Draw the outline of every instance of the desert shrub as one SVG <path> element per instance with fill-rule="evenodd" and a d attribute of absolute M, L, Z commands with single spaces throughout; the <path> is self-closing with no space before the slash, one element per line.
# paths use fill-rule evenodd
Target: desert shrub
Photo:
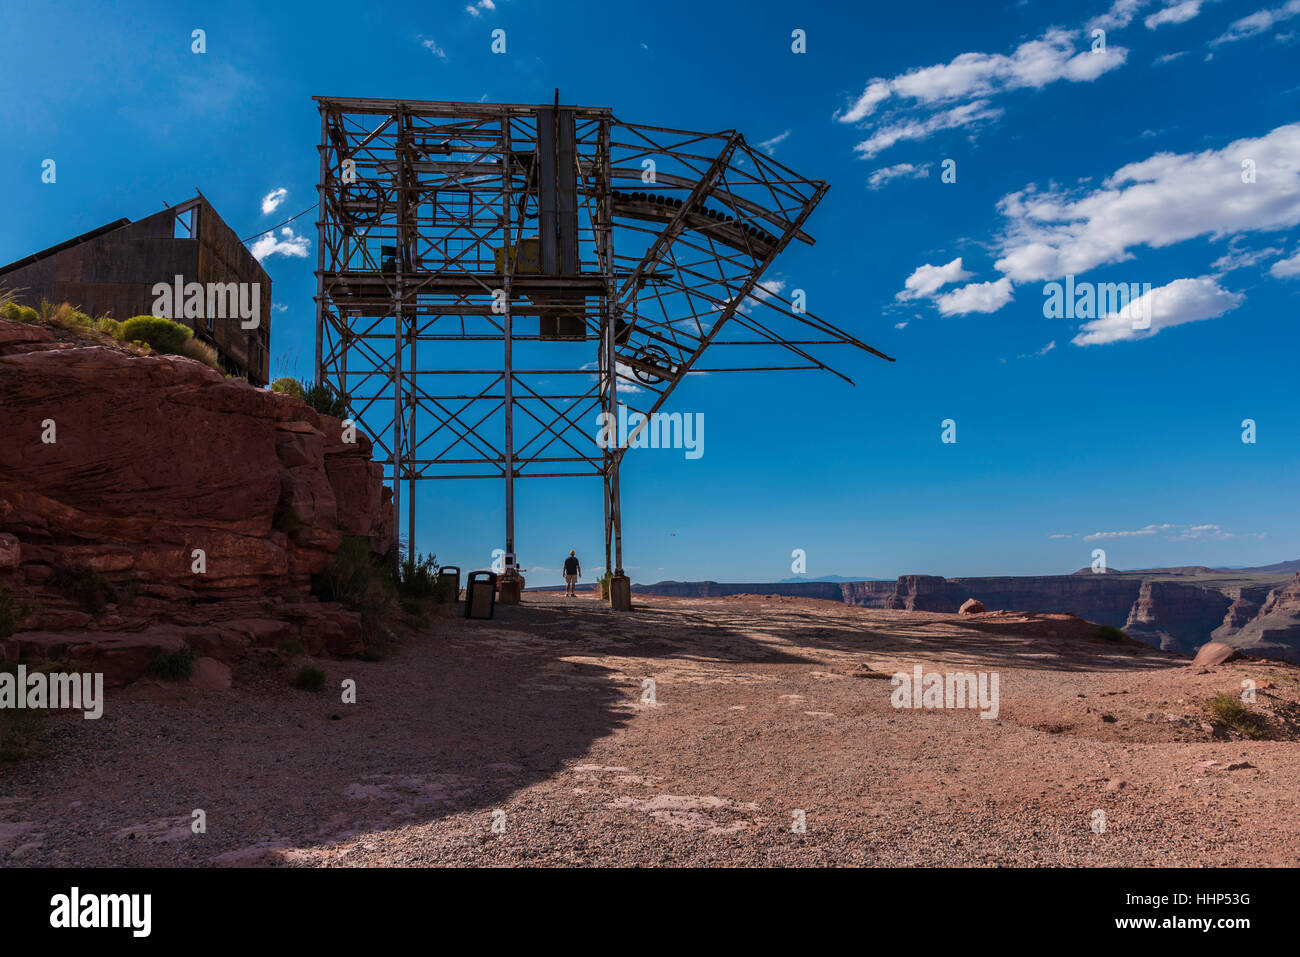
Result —
<path fill-rule="evenodd" d="M 121 331 L 122 323 L 108 316 L 104 316 L 94 320 L 94 328 L 101 332 L 117 338 L 121 338 Z"/>
<path fill-rule="evenodd" d="M 1110 641 L 1122 641 L 1128 638 L 1127 634 L 1122 630 L 1114 626 L 1106 625 L 1102 625 L 1098 628 L 1097 637 Z"/>
<path fill-rule="evenodd" d="M 272 392 L 287 394 L 295 397 L 299 399 L 305 399 L 305 394 L 303 386 L 296 378 L 290 377 L 282 377 L 275 380 L 270 387 Z"/>
<path fill-rule="evenodd" d="M 12 321 L 23 322 L 34 322 L 38 320 L 39 316 L 35 309 L 10 301 L 3 306 L 3 313 L 4 317 Z"/>
<path fill-rule="evenodd" d="M 158 353 L 178 354 L 185 342 L 192 338 L 193 332 L 189 327 L 166 318 L 146 315 L 129 318 L 121 324 L 120 338 L 129 342 L 143 342 Z"/>
<path fill-rule="evenodd" d="M 68 303 L 64 302 L 55 307 L 51 307 L 45 317 L 50 323 L 68 328 L 89 328 L 92 324 L 92 318 Z M 43 307 L 49 304 L 43 303 Z"/>
<path fill-rule="evenodd" d="M 159 649 L 154 652 L 148 668 L 150 674 L 162 679 L 175 681 L 187 678 L 192 674 L 195 665 L 196 657 L 191 647 L 184 642 L 179 649 L 173 652 L 165 652 Z"/>
<path fill-rule="evenodd" d="M 0 762 L 9 763 L 17 762 L 37 755 L 42 751 L 46 711 L 39 709 L 22 709 L 2 708 L 0 712 Z"/>
<path fill-rule="evenodd" d="M 77 601 L 84 611 L 96 615 L 103 613 L 108 603 L 117 601 L 117 593 L 112 583 L 99 572 L 84 564 L 71 563 L 55 565 L 47 582 L 49 586 L 59 590 Z"/>
<path fill-rule="evenodd" d="M 324 685 L 326 678 L 325 670 L 309 665 L 304 665 L 299 670 L 294 680 L 294 687 L 305 691 L 319 691 Z"/>
<path fill-rule="evenodd" d="M 306 647 L 304 643 L 296 639 L 284 639 L 279 642 L 277 646 L 278 653 L 287 661 L 300 657 L 306 653 Z"/>
<path fill-rule="evenodd" d="M 184 341 L 178 350 L 178 354 L 197 361 L 218 371 L 223 371 L 219 361 L 217 350 L 211 345 L 196 338 L 191 338 Z"/>
<path fill-rule="evenodd" d="M 1223 692 L 1219 692 L 1206 702 L 1205 706 L 1210 715 L 1226 726 L 1248 738 L 1263 738 L 1268 736 L 1268 725 L 1261 715 L 1251 712 L 1240 698 Z"/>
<path fill-rule="evenodd" d="M 438 583 L 440 568 L 434 555 L 417 555 L 399 563 L 397 567 L 397 591 L 400 596 L 415 598 L 439 598 L 440 594 Z M 441 591 L 446 592 L 445 586 Z"/>
<path fill-rule="evenodd" d="M 329 386 L 323 383 L 310 383 L 305 385 L 302 397 L 306 403 L 318 413 L 332 416 L 340 419 L 348 417 L 348 409 L 346 401 L 335 393 Z"/>
<path fill-rule="evenodd" d="M 345 536 L 330 565 L 325 571 L 312 577 L 312 593 L 323 601 L 337 601 L 362 612 L 363 618 L 369 617 L 373 620 L 380 618 L 391 608 L 396 590 L 391 574 L 372 556 L 367 538 L 358 536 Z"/>
<path fill-rule="evenodd" d="M 14 634 L 22 623 L 35 609 L 20 597 L 14 596 L 8 586 L 0 585 L 0 638 L 7 638 Z"/>
<path fill-rule="evenodd" d="M 273 529 L 281 532 L 291 539 L 295 539 L 308 527 L 308 523 L 292 508 L 287 508 L 276 512 L 273 518 Z"/>

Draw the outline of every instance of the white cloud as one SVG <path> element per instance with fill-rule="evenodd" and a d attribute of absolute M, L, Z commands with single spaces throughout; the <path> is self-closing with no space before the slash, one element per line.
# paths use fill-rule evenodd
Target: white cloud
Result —
<path fill-rule="evenodd" d="M 1192 541 L 1205 538 L 1226 539 L 1238 537 L 1238 534 L 1225 531 L 1220 525 L 1211 523 L 1195 525 L 1185 524 L 1164 523 L 1159 525 L 1153 524 L 1134 530 L 1107 532 L 1096 532 L 1082 537 L 1086 541 L 1093 541 L 1164 535 L 1168 541 Z M 1244 537 L 1265 537 L 1258 533 L 1245 533 Z"/>
<path fill-rule="evenodd" d="M 440 48 L 434 39 L 428 38 L 423 38 L 421 35 L 421 45 L 430 52 L 441 59 L 447 59 L 447 55 L 444 49 Z"/>
<path fill-rule="evenodd" d="M 1146 537 L 1171 531 L 1179 527 L 1172 524 L 1157 525 L 1151 524 L 1140 529 L 1128 531 L 1098 532 L 1083 536 L 1085 541 L 1093 541 L 1122 538 L 1137 537 Z"/>
<path fill-rule="evenodd" d="M 1199 236 L 1215 238 L 1253 231 L 1285 229 L 1300 224 L 1300 124 L 1290 124 L 1257 138 L 1238 140 L 1222 149 L 1183 154 L 1164 153 L 1121 167 L 1096 190 L 1077 195 L 1058 189 L 1038 193 L 1033 187 L 1004 196 L 997 206 L 1008 220 L 995 268 L 1017 282 L 1050 279 L 1133 258 L 1133 250 L 1143 246 L 1159 248 Z M 1254 162 L 1256 182 L 1242 183 L 1244 160 Z"/>
<path fill-rule="evenodd" d="M 1163 65 L 1178 59 L 1186 55 L 1188 51 L 1180 51 L 1174 53 L 1166 54 L 1158 57 L 1153 61 L 1153 65 Z"/>
<path fill-rule="evenodd" d="M 1092 18 L 1086 25 L 1086 29 L 1090 31 L 1097 29 L 1107 30 L 1118 29 L 1128 26 L 1140 10 L 1150 4 L 1151 0 L 1115 0 L 1109 10 L 1104 14 Z"/>
<path fill-rule="evenodd" d="M 1233 22 L 1224 34 L 1212 41 L 1212 45 L 1234 42 L 1269 31 L 1279 23 L 1300 15 L 1300 0 L 1289 0 L 1284 5 L 1271 9 L 1265 8 Z"/>
<path fill-rule="evenodd" d="M 279 187 L 267 194 L 261 201 L 261 210 L 264 215 L 272 213 L 281 205 L 288 195 L 287 189 L 283 187 Z"/>
<path fill-rule="evenodd" d="M 978 100 L 935 113 L 921 120 L 907 120 L 887 125 L 879 129 L 868 138 L 855 146 L 855 150 L 865 158 L 870 159 L 899 142 L 924 139 L 941 130 L 963 127 L 999 118 L 1005 112 L 999 108 L 988 108 L 988 100 Z"/>
<path fill-rule="evenodd" d="M 1235 239 L 1230 241 L 1228 251 L 1212 263 L 1212 267 L 1220 275 L 1237 270 L 1254 266 L 1264 260 L 1284 252 L 1280 247 L 1271 247 L 1255 250 L 1241 249 Z"/>
<path fill-rule="evenodd" d="M 1292 256 L 1274 263 L 1270 268 L 1269 272 L 1274 278 L 1285 279 L 1300 277 L 1300 250 Z"/>
<path fill-rule="evenodd" d="M 868 178 L 868 188 L 874 190 L 880 189 L 889 182 L 898 178 L 920 179 L 929 177 L 931 163 L 926 163 L 919 166 L 905 162 L 875 170 Z"/>
<path fill-rule="evenodd" d="M 1202 0 L 1184 0 L 1170 5 L 1146 17 L 1143 22 L 1147 29 L 1153 30 L 1164 24 L 1179 24 L 1189 21 L 1200 14 L 1202 6 Z"/>
<path fill-rule="evenodd" d="M 896 300 L 905 301 L 930 296 L 949 283 L 959 282 L 972 278 L 973 274 L 962 269 L 962 257 L 958 257 L 942 267 L 926 264 L 919 267 L 905 280 L 905 289 L 896 294 Z"/>
<path fill-rule="evenodd" d="M 936 303 L 940 315 L 959 315 L 971 313 L 988 313 L 995 312 L 1013 299 L 1011 280 L 1004 277 L 996 281 L 980 283 L 972 283 L 939 296 Z"/>
<path fill-rule="evenodd" d="M 863 93 L 839 119 L 845 123 L 858 122 L 873 112 L 878 105 L 893 96 L 914 100 L 927 105 L 989 95 L 1019 88 L 1039 88 L 1060 80 L 1087 82 L 1122 64 L 1128 51 L 1113 46 L 1095 53 L 1090 47 L 1075 53 L 1076 31 L 1054 28 L 1038 39 L 1024 42 L 1011 54 L 962 53 L 948 63 L 914 69 L 888 80 L 878 78 L 871 81 Z"/>
<path fill-rule="evenodd" d="M 1159 287 L 1131 302 L 1126 309 L 1083 324 L 1080 333 L 1072 340 L 1074 344 L 1084 346 L 1150 338 L 1163 329 L 1221 316 L 1238 307 L 1245 298 L 1244 294 L 1224 289 L 1213 277 L 1204 276 L 1193 279 L 1183 278 Z M 1135 328 L 1137 317 L 1149 316 L 1149 328 Z"/>
<path fill-rule="evenodd" d="M 270 232 L 255 241 L 249 250 L 260 263 L 271 256 L 280 255 L 292 258 L 305 258 L 310 248 L 310 241 L 308 237 L 296 234 L 291 226 L 286 226 L 277 232 Z"/>
<path fill-rule="evenodd" d="M 480 17 L 482 11 L 493 12 L 496 8 L 495 0 L 477 0 L 477 2 L 466 6 L 466 11 L 474 17 Z"/>
<path fill-rule="evenodd" d="M 774 155 L 774 148 L 790 136 L 791 130 L 787 129 L 778 135 L 758 144 L 758 148 L 764 150 L 769 156 Z"/>
<path fill-rule="evenodd" d="M 873 78 L 854 102 L 834 117 L 842 123 L 860 123 L 873 115 L 880 106 L 896 98 L 902 107 L 932 114 L 899 119 L 890 116 L 882 127 L 855 148 L 869 158 L 900 141 L 923 139 L 940 130 L 962 127 L 999 117 L 1003 110 L 989 107 L 989 98 L 999 93 L 1026 88 L 1039 89 L 1056 81 L 1089 82 L 1124 63 L 1128 50 L 1111 45 L 1095 51 L 1088 47 L 1075 52 L 1076 31 L 1053 28 L 1037 39 L 1024 42 L 1010 54 L 962 53 L 947 63 L 913 69 L 892 78 Z M 962 100 L 972 101 L 949 109 L 938 108 Z"/>

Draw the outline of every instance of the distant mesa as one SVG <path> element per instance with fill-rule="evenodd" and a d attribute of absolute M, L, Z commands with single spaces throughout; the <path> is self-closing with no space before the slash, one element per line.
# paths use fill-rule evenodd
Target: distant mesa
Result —
<path fill-rule="evenodd" d="M 635 593 L 685 598 L 722 597 L 734 595 L 776 595 L 837 601 L 868 608 L 955 613 L 971 598 L 988 609 L 1070 614 L 1122 629 L 1134 639 L 1170 651 L 1192 654 L 1210 641 L 1222 642 L 1248 655 L 1300 661 L 1300 559 L 1255 568 L 1217 569 L 1202 565 L 1094 573 L 1090 567 L 1068 575 L 961 578 L 908 574 L 893 581 L 876 579 L 848 580 L 835 576 L 764 583 L 688 582 L 665 581 L 654 584 L 632 586 Z"/>

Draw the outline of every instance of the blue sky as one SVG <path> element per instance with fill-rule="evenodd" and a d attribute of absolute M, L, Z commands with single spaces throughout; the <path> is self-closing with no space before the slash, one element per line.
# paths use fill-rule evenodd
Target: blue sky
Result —
<path fill-rule="evenodd" d="M 549 103 L 557 86 L 565 102 L 609 106 L 626 121 L 709 131 L 736 128 L 794 170 L 832 185 L 807 227 L 818 244 L 788 249 L 772 277 L 807 290 L 813 311 L 899 359 L 891 365 L 858 353 L 839 357 L 857 387 L 817 373 L 688 377 L 668 408 L 705 414 L 706 454 L 694 461 L 671 449 L 630 452 L 623 473 L 625 563 L 634 581 L 789 578 L 792 549 L 807 551 L 807 574 L 1052 574 L 1087 566 L 1096 547 L 1119 569 L 1173 564 L 1252 565 L 1300 557 L 1297 293 L 1300 279 L 1300 0 L 864 4 L 663 2 L 655 4 L 496 2 L 387 4 L 372 16 L 364 4 L 7 4 L 0 13 L 0 170 L 7 186 L 0 263 L 125 215 L 136 219 L 202 190 L 240 235 L 252 235 L 314 204 L 319 122 L 312 95 Z M 595 572 L 603 549 L 598 481 L 519 482 L 517 547 L 532 584 L 551 583 L 571 546 Z M 315 235 L 310 214 L 258 250 L 274 282 L 272 372 L 311 374 Z M 499 483 L 425 483 L 418 544 L 466 568 L 485 567 L 502 534 Z M 1078 282 L 1151 284 L 1150 330 L 1117 320 L 1045 318 L 1044 286 L 1072 273 Z M 490 32 L 507 30 L 507 53 L 490 53 Z M 41 183 L 43 159 L 57 160 L 57 183 Z M 206 30 L 207 53 L 191 53 L 193 29 Z M 955 419 L 957 442 L 941 443 L 942 420 Z M 807 53 L 791 52 L 792 30 L 806 31 Z M 1242 420 L 1256 421 L 1257 441 L 1242 443 Z"/>

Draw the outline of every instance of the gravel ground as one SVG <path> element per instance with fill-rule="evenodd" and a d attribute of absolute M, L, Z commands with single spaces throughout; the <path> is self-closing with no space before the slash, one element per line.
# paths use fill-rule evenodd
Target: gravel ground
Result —
<path fill-rule="evenodd" d="M 0 769 L 0 863 L 7 865 L 325 866 L 704 865 L 1098 865 L 1247 866 L 1300 864 L 1300 668 L 1240 661 L 1209 669 L 1190 668 L 1187 658 L 1096 637 L 1096 627 L 1069 617 L 999 613 L 973 616 L 867 610 L 817 600 L 739 596 L 723 599 L 641 598 L 633 614 L 615 614 L 591 598 L 532 593 L 491 621 L 441 620 L 385 661 L 322 660 L 327 689 L 314 694 L 289 688 L 287 673 L 250 661 L 226 692 L 147 680 L 110 692 L 102 720 L 52 715 L 45 756 Z M 889 676 L 919 663 L 926 672 L 997 672 L 1000 692 L 997 719 L 982 719 L 974 709 L 894 709 Z M 1246 740 L 1211 720 L 1203 703 L 1218 690 L 1237 695 L 1245 679 L 1254 680 L 1273 740 Z M 342 704 L 338 688 L 346 678 L 357 683 L 357 704 Z M 206 833 L 190 828 L 195 808 L 206 814 Z"/>

